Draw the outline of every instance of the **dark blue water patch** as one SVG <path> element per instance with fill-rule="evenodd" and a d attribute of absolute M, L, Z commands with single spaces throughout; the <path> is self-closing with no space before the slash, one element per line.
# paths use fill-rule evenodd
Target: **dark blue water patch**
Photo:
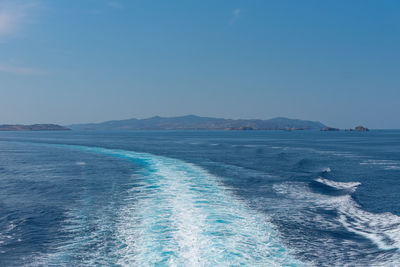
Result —
<path fill-rule="evenodd" d="M 28 258 L 37 253 L 43 253 L 53 249 L 53 244 L 65 240 L 66 236 L 60 231 L 60 224 L 65 218 L 63 209 L 52 205 L 42 205 L 37 204 L 33 205 L 13 205 L 13 207 L 2 205 L 1 209 L 2 213 L 8 215 L 0 217 L 0 226 L 2 237 L 0 260 L 5 266 L 12 265 L 20 265 L 23 258 Z"/>
<path fill-rule="evenodd" d="M 29 260 L 35 261 L 36 256 L 50 253 L 56 249 L 58 244 L 65 242 L 72 238 L 71 234 L 63 230 L 65 223 L 69 216 L 67 212 L 75 207 L 84 210 L 92 210 L 112 201 L 119 201 L 111 198 L 116 195 L 110 192 L 118 191 L 118 196 L 123 196 L 125 191 L 131 189 L 132 174 L 135 170 L 135 166 L 129 163 L 105 157 L 73 153 L 57 149 L 46 149 L 29 146 L 13 144 L 1 144 L 7 148 L 14 147 L 17 153 L 0 153 L 0 162 L 8 167 L 0 176 L 0 261 L 3 266 L 29 264 Z"/>

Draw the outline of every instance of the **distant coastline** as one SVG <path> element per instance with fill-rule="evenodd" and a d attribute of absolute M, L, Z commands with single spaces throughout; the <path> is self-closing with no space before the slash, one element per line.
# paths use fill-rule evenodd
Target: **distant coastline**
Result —
<path fill-rule="evenodd" d="M 145 119 L 134 119 L 108 121 L 99 123 L 75 124 L 67 126 L 63 126 L 56 124 L 34 124 L 30 125 L 14 124 L 4 124 L 0 125 L 0 131 L 59 131 L 78 130 L 89 131 L 104 130 L 108 131 L 117 130 L 214 130 L 237 131 L 277 130 L 289 131 L 310 130 L 317 130 L 330 132 L 333 131 L 339 131 L 342 129 L 327 126 L 319 121 L 304 120 L 281 117 L 266 120 L 254 119 L 227 119 L 221 118 L 203 117 L 191 115 L 176 117 L 163 117 L 157 116 Z M 344 129 L 344 131 L 366 132 L 370 130 L 362 126 L 357 126 L 353 129 Z"/>
<path fill-rule="evenodd" d="M 4 125 L 0 125 L 0 131 L 64 131 L 71 130 L 69 128 L 55 124 L 37 124 L 29 125 L 11 124 L 2 124 Z"/>
<path fill-rule="evenodd" d="M 163 117 L 157 116 L 145 119 L 138 119 L 134 118 L 125 120 L 116 120 L 99 123 L 75 124 L 67 126 L 73 130 L 246 130 L 284 130 L 288 131 L 297 130 L 317 130 L 327 127 L 323 123 L 316 121 L 293 119 L 281 117 L 266 120 L 256 119 L 231 119 L 207 117 L 203 117 L 192 115 L 185 115 L 187 116 L 171 117 Z"/>

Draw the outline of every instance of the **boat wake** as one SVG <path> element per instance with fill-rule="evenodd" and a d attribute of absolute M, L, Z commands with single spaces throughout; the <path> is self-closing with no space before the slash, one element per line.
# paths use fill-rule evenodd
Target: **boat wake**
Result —
<path fill-rule="evenodd" d="M 102 154 L 132 161 L 141 166 L 141 171 L 137 175 L 141 178 L 129 190 L 124 200 L 124 205 L 115 213 L 115 217 L 99 215 L 89 222 L 91 229 L 86 228 L 85 212 L 76 209 L 69 212 L 69 219 L 64 226 L 66 232 L 74 232 L 76 237 L 63 243 L 51 254 L 46 257 L 46 264 L 61 264 L 70 263 L 74 258 L 81 264 L 91 265 L 116 263 L 121 265 L 142 266 L 156 265 L 183 266 L 223 266 L 236 265 L 259 266 L 298 266 L 304 265 L 292 257 L 289 250 L 280 242 L 279 236 L 266 216 L 250 209 L 245 202 L 233 195 L 228 188 L 218 183 L 218 178 L 198 166 L 175 159 L 148 154 L 120 150 L 68 145 L 56 145 L 60 147 L 86 152 Z M 104 240 L 105 235 L 115 237 L 109 240 Z"/>

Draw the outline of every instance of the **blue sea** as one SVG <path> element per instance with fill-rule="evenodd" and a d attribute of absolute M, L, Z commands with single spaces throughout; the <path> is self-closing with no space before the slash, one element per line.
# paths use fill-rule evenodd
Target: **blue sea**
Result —
<path fill-rule="evenodd" d="M 137 131 L 115 132 L 88 131 L 44 132 L 0 132 L 0 266 L 255 266 L 400 266 L 400 131 L 377 130 L 368 132 L 272 131 Z"/>

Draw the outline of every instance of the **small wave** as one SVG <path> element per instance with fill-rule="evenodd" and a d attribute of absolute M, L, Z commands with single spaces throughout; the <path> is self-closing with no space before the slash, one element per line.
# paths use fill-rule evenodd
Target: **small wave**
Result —
<path fill-rule="evenodd" d="M 349 152 L 340 152 L 338 153 L 332 153 L 332 155 L 340 157 L 350 158 L 354 158 L 357 157 L 357 156 Z"/>
<path fill-rule="evenodd" d="M 389 160 L 374 160 L 370 159 L 368 160 L 363 161 L 359 164 L 364 165 L 400 165 L 400 163 L 399 161 Z"/>
<path fill-rule="evenodd" d="M 331 169 L 329 167 L 322 169 L 323 174 L 324 173 L 328 173 L 331 172 Z"/>
<path fill-rule="evenodd" d="M 74 163 L 77 164 L 75 165 L 82 166 L 86 165 L 86 162 L 79 161 Z"/>
<path fill-rule="evenodd" d="M 368 159 L 370 160 L 365 160 L 361 162 L 360 161 L 360 165 L 368 165 L 377 166 L 382 168 L 385 170 L 400 170 L 400 161 L 390 160 L 380 160 Z"/>
<path fill-rule="evenodd" d="M 357 158 L 362 157 L 359 155 L 355 155 L 354 153 L 350 152 L 343 151 L 339 151 L 321 150 L 315 150 L 316 153 L 323 154 L 331 155 L 339 157 L 350 158 Z"/>
<path fill-rule="evenodd" d="M 377 246 L 380 250 L 400 250 L 400 217 L 389 212 L 377 214 L 366 211 L 361 208 L 358 203 L 354 201 L 350 195 L 334 196 L 328 196 L 312 192 L 309 187 L 302 183 L 289 183 L 278 184 L 273 187 L 276 192 L 290 198 L 294 199 L 298 202 L 302 203 L 306 202 L 311 203 L 315 206 L 320 208 L 337 210 L 337 222 L 344 227 L 347 231 L 355 233 L 368 239 Z M 328 180 L 329 184 L 342 187 L 351 187 L 348 183 L 333 182 Z M 322 180 L 326 184 L 326 179 Z M 353 185 L 358 184 L 354 181 Z"/>
<path fill-rule="evenodd" d="M 246 144 L 241 146 L 248 147 L 260 147 L 260 145 L 250 144 Z"/>
<path fill-rule="evenodd" d="M 351 190 L 353 193 L 361 183 L 359 182 L 340 182 L 334 181 L 320 177 L 315 180 L 315 181 L 334 188 L 340 190 Z"/>
<path fill-rule="evenodd" d="M 9 232 L 13 230 L 17 225 L 11 222 L 8 226 L 6 231 Z"/>
<path fill-rule="evenodd" d="M 387 170 L 400 170 L 400 166 L 385 166 L 384 169 Z"/>

